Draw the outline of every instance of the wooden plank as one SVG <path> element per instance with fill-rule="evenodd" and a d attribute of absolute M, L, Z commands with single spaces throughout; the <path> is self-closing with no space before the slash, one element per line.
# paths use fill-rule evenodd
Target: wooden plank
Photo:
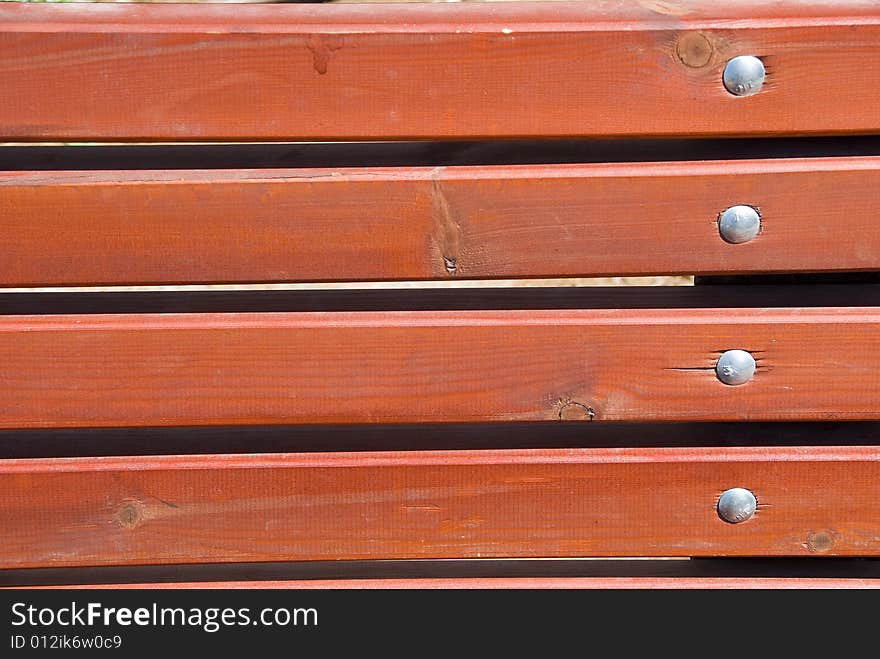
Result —
<path fill-rule="evenodd" d="M 556 420 L 839 420 L 880 419 L 880 308 L 846 308 L 503 311 L 0 316 L 0 384 L 3 394 L 1 428 L 283 424 L 543 421 Z M 713 370 L 720 352 L 736 347 L 755 354 L 759 369 L 750 383 L 733 387 L 719 383 Z"/>
<path fill-rule="evenodd" d="M 580 449 L 186 456 L 9 460 L 0 462 L 0 528 L 4 528 L 0 567 L 9 568 L 337 559 L 460 558 L 633 556 L 729 556 L 880 555 L 876 505 L 880 491 L 880 450 L 876 447 Z M 734 486 L 750 488 L 760 503 L 757 514 L 736 526 L 722 521 L 714 508 L 721 491 Z"/>
<path fill-rule="evenodd" d="M 474 278 L 828 271 L 880 269 L 880 237 L 874 218 L 876 191 L 880 186 L 880 157 L 696 162 L 429 168 L 381 168 L 205 171 L 9 172 L 0 175 L 0 231 L 4 238 L 4 256 L 0 263 L 0 283 L 8 286 Z M 716 219 L 723 210 L 739 203 L 760 208 L 763 233 L 748 243 L 732 245 L 720 238 Z"/>
<path fill-rule="evenodd" d="M 150 590 L 177 589 L 237 589 L 356 590 L 453 589 L 457 590 L 516 589 L 540 590 L 555 589 L 618 589 L 711 590 L 719 589 L 732 590 L 765 589 L 880 589 L 880 579 L 788 578 L 664 577 L 521 577 L 517 578 L 445 578 L 318 580 L 284 581 L 197 582 L 181 583 L 92 584 L 88 585 L 30 587 L 30 589 L 146 589 Z"/>
<path fill-rule="evenodd" d="M 632 0 L 612 3 L 526 3 L 442 5 L 244 6 L 1 6 L 0 11 L 0 81 L 5 101 L 0 108 L 0 138 L 7 141 L 310 140 L 601 136 L 748 135 L 869 133 L 880 131 L 880 70 L 875 64 L 880 54 L 880 5 L 871 0 L 784 2 L 651 2 Z M 765 89 L 752 97 L 734 97 L 725 90 L 720 79 L 725 62 L 740 53 L 761 56 L 769 72 Z"/>

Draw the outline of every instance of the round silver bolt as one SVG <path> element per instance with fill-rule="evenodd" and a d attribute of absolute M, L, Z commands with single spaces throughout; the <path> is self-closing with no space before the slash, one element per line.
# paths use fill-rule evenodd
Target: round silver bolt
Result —
<path fill-rule="evenodd" d="M 759 92 L 765 80 L 766 71 L 763 63 L 759 58 L 748 55 L 734 57 L 726 64 L 723 74 L 723 83 L 728 92 L 737 96 L 749 96 Z"/>
<path fill-rule="evenodd" d="M 726 209 L 720 216 L 718 224 L 720 235 L 726 242 L 736 244 L 748 242 L 757 236 L 761 227 L 761 220 L 760 215 L 755 208 L 745 205 L 737 205 Z"/>
<path fill-rule="evenodd" d="M 720 518 L 726 522 L 733 524 L 741 523 L 751 518 L 756 511 L 757 505 L 757 500 L 753 493 L 747 489 L 743 488 L 731 488 L 722 493 L 717 504 L 717 512 Z"/>
<path fill-rule="evenodd" d="M 718 359 L 715 370 L 717 378 L 723 383 L 729 385 L 742 385 L 752 379 L 756 369 L 756 361 L 749 352 L 737 349 L 724 352 Z"/>

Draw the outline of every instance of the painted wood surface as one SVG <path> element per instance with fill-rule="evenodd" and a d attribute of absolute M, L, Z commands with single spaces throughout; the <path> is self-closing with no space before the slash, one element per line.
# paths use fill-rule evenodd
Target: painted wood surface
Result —
<path fill-rule="evenodd" d="M 880 309 L 850 308 L 512 311 L 8 316 L 0 317 L 0 381 L 4 394 L 0 428 L 273 424 L 472 422 L 513 421 L 831 420 L 880 419 Z M 713 368 L 721 352 L 733 348 L 751 351 L 759 365 L 754 378 L 742 386 L 727 386 L 718 381 Z"/>
<path fill-rule="evenodd" d="M 514 589 L 542 590 L 547 589 L 630 589 L 699 590 L 796 589 L 880 589 L 880 579 L 840 578 L 769 578 L 657 577 L 572 577 L 522 578 L 437 578 L 322 580 L 159 583 L 105 584 L 33 587 L 37 589 L 143 589 L 152 590 L 175 589 L 289 589 L 302 590 L 417 589 L 453 589 L 457 590 Z"/>
<path fill-rule="evenodd" d="M 661 2 L 636 0 L 610 3 L 468 3 L 460 5 L 150 6 L 35 6 L 8 4 L 0 7 L 0 83 L 5 101 L 0 107 L 0 139 L 7 141 L 305 140 L 671 135 L 751 135 L 868 133 L 880 131 L 880 68 L 880 6 L 872 0 L 785 2 Z M 721 84 L 722 70 L 728 59 L 745 53 L 762 57 L 769 75 L 763 91 L 752 97 L 732 97 Z"/>
<path fill-rule="evenodd" d="M 4 245 L 0 283 L 8 286 L 55 285 L 318 281 L 782 272 L 880 269 L 880 234 L 875 223 L 876 190 L 880 188 L 880 157 L 651 163 L 428 168 L 359 168 L 325 169 L 50 172 L 0 173 L 0 230 Z M 746 244 L 729 244 L 719 236 L 718 214 L 737 203 L 758 207 L 762 218 L 761 235 Z"/>
<path fill-rule="evenodd" d="M 11 460 L 0 462 L 0 528 L 4 528 L 0 567 L 7 568 L 339 559 L 643 556 L 733 556 L 880 555 L 877 503 L 880 492 L 880 451 L 875 447 L 584 449 L 237 455 Z M 757 496 L 758 510 L 753 518 L 737 525 L 723 522 L 714 510 L 720 493 L 730 487 L 747 487 Z"/>
<path fill-rule="evenodd" d="M 880 419 L 880 308 L 852 308 L 482 311 L 0 316 L 0 381 L 5 397 L 0 416 L 1 428 L 530 421 L 819 420 Z M 747 349 L 758 359 L 755 377 L 743 386 L 727 386 L 717 380 L 714 369 L 720 353 L 729 349 Z"/>

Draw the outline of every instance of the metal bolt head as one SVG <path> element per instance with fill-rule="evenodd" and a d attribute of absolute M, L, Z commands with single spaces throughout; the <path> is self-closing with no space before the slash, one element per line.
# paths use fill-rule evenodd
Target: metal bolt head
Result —
<path fill-rule="evenodd" d="M 750 96 L 759 92 L 765 80 L 766 72 L 763 62 L 758 58 L 750 55 L 736 56 L 726 64 L 723 74 L 723 83 L 728 92 L 737 96 Z"/>
<path fill-rule="evenodd" d="M 752 379 L 756 369 L 756 361 L 750 353 L 744 350 L 735 349 L 724 352 L 717 361 L 715 370 L 717 378 L 723 383 L 729 385 L 742 385 Z"/>
<path fill-rule="evenodd" d="M 757 236 L 761 227 L 761 217 L 755 208 L 745 205 L 737 205 L 726 209 L 720 216 L 718 224 L 720 235 L 726 242 L 736 244 L 748 242 Z"/>
<path fill-rule="evenodd" d="M 717 512 L 720 518 L 726 522 L 733 524 L 741 523 L 751 518 L 756 511 L 757 505 L 757 500 L 753 493 L 747 489 L 743 488 L 731 488 L 722 493 L 717 504 Z"/>

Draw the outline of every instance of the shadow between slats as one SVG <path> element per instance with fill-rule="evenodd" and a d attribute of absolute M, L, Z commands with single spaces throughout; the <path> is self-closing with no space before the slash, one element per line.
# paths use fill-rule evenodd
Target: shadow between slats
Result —
<path fill-rule="evenodd" d="M 698 559 L 638 560 L 603 559 L 453 560 L 328 561 L 282 563 L 218 564 L 118 567 L 50 568 L 18 570 L 0 570 L 0 587 L 56 585 L 242 581 L 269 581 L 346 579 L 487 578 L 546 577 L 739 578 L 880 579 L 880 559 L 805 558 L 801 559 L 702 558 Z"/>
<path fill-rule="evenodd" d="M 391 166 L 448 166 L 467 165 L 679 161 L 695 160 L 849 156 L 880 155 L 880 136 L 839 137 L 724 139 L 521 140 L 468 142 L 379 142 L 315 143 L 119 145 L 13 145 L 0 148 L 0 169 L 14 171 L 41 170 L 277 168 Z"/>
<path fill-rule="evenodd" d="M 368 311 L 584 309 L 740 308 L 833 307 L 880 306 L 880 283 L 816 283 L 807 287 L 790 283 L 786 285 L 765 284 L 714 286 L 636 286 L 493 288 L 436 288 L 336 289 L 262 290 L 257 287 L 245 287 L 241 290 L 216 290 L 192 288 L 185 290 L 116 291 L 62 292 L 0 292 L 0 315 L 60 314 L 256 312 L 309 311 Z M 866 274 L 863 279 L 867 282 L 878 275 Z"/>
<path fill-rule="evenodd" d="M 191 454 L 226 454 L 443 450 L 543 448 L 689 447 L 782 446 L 868 446 L 880 444 L 880 422 L 865 422 L 767 423 L 737 422 L 715 423 L 617 423 L 587 422 L 475 424 L 305 426 L 258 426 L 64 429 L 42 430 L 0 430 L 0 458 L 86 457 Z"/>

